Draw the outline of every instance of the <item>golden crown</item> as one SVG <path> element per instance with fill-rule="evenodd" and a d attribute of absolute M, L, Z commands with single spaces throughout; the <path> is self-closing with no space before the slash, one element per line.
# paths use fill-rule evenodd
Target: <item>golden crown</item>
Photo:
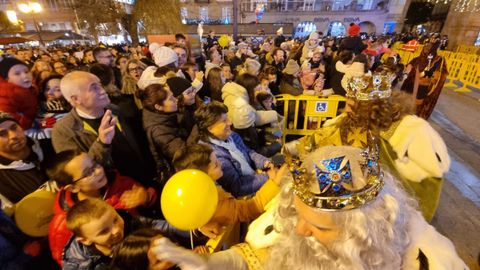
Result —
<path fill-rule="evenodd" d="M 380 98 L 381 99 L 387 98 L 391 96 L 391 84 L 395 78 L 395 74 L 385 71 L 376 72 L 371 75 L 366 75 L 358 77 L 353 77 L 349 79 L 347 83 L 346 96 L 352 98 L 359 100 L 372 100 Z"/>
<path fill-rule="evenodd" d="M 351 169 L 350 162 L 345 156 L 340 156 L 316 162 L 312 171 L 307 170 L 299 159 L 289 161 L 290 169 L 294 179 L 294 194 L 300 198 L 303 202 L 311 207 L 317 208 L 328 211 L 334 211 L 349 210 L 357 208 L 367 204 L 375 199 L 379 194 L 384 184 L 383 175 L 380 169 L 378 161 L 378 150 L 367 149 L 361 152 L 362 158 L 360 164 L 361 169 L 366 180 L 366 184 L 359 189 L 355 190 L 352 182 L 353 178 Z M 312 191 L 312 184 L 318 184 L 319 188 L 319 192 Z"/>

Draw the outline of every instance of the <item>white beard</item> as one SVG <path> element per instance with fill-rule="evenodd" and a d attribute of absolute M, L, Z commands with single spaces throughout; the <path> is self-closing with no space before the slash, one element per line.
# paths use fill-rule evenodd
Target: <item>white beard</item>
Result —
<path fill-rule="evenodd" d="M 322 244 L 317 241 L 314 237 L 308 237 L 300 236 L 295 233 L 295 229 L 291 229 L 290 232 L 283 232 L 281 237 L 270 250 L 265 266 L 265 270 L 279 270 L 283 269 L 288 270 L 320 270 L 324 269 L 328 270 L 347 269 L 356 269 L 335 258 L 338 258 Z"/>

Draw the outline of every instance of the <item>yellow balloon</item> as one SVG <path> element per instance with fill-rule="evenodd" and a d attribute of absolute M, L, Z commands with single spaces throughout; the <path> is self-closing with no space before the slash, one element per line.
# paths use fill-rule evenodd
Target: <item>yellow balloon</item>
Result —
<path fill-rule="evenodd" d="M 219 45 L 224 48 L 227 47 L 230 41 L 229 37 L 227 35 L 223 35 L 219 38 L 218 43 Z"/>
<path fill-rule="evenodd" d="M 218 199 L 217 189 L 213 180 L 208 175 L 201 171 L 192 169 L 188 169 L 176 173 L 168 180 L 162 192 L 161 199 L 161 208 L 166 219 L 171 225 L 181 230 L 194 230 L 208 223 L 214 214 L 217 207 Z"/>

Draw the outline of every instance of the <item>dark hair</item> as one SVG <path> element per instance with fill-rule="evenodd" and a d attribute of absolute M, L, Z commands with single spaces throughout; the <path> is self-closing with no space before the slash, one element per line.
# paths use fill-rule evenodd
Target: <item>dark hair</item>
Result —
<path fill-rule="evenodd" d="M 185 39 L 186 41 L 186 37 L 185 35 L 181 33 L 177 33 L 176 35 L 175 33 L 175 40 L 178 41 L 182 39 Z"/>
<path fill-rule="evenodd" d="M 198 128 L 199 138 L 206 141 L 212 136 L 208 130 L 208 128 L 217 122 L 220 118 L 222 114 L 228 113 L 228 108 L 222 103 L 217 101 L 213 101 L 207 105 L 204 105 L 198 108 L 194 115 Z"/>
<path fill-rule="evenodd" d="M 277 68 L 275 66 L 267 65 L 263 68 L 263 71 L 262 72 L 268 75 L 277 75 Z"/>
<path fill-rule="evenodd" d="M 185 76 L 185 78 L 191 82 L 194 80 L 195 80 L 195 78 L 191 78 L 188 72 L 189 69 L 195 67 L 198 69 L 198 65 L 195 63 L 189 62 L 187 62 L 180 68 Z"/>
<path fill-rule="evenodd" d="M 344 64 L 347 64 L 348 62 L 348 61 L 352 60 L 352 59 L 354 55 L 352 51 L 348 50 L 343 50 L 337 57 L 336 61 L 340 61 Z"/>
<path fill-rule="evenodd" d="M 258 77 L 247 73 L 244 73 L 236 78 L 235 82 L 240 85 L 244 87 L 247 91 L 249 98 L 249 103 L 253 105 L 254 103 L 255 88 L 260 84 Z"/>
<path fill-rule="evenodd" d="M 47 85 L 50 80 L 57 79 L 61 80 L 63 77 L 64 76 L 59 74 L 53 73 L 41 81 L 39 85 L 40 87 L 40 94 L 39 99 L 43 101 L 45 101 L 44 91 L 45 93 L 47 86 Z"/>
<path fill-rule="evenodd" d="M 99 78 L 102 85 L 102 86 L 106 86 L 110 84 L 114 80 L 114 76 L 113 71 L 110 67 L 104 64 L 94 63 L 96 64 L 91 65 L 89 69 L 89 72 L 95 75 Z"/>
<path fill-rule="evenodd" d="M 75 203 L 71 209 L 67 212 L 66 219 L 66 224 L 68 229 L 73 232 L 74 236 L 83 236 L 81 229 L 82 226 L 100 218 L 104 215 L 109 211 L 115 211 L 115 209 L 105 201 L 101 199 L 95 198 L 89 198 Z"/>
<path fill-rule="evenodd" d="M 210 156 L 213 151 L 212 147 L 208 145 L 204 144 L 194 144 L 183 148 L 177 151 L 176 152 L 173 158 L 173 165 L 176 171 L 180 171 L 186 169 L 197 169 L 206 172 L 208 166 L 210 162 Z"/>
<path fill-rule="evenodd" d="M 284 58 L 285 56 L 285 51 L 283 49 L 279 48 L 275 48 L 274 50 L 273 48 L 272 55 L 271 53 L 272 57 L 276 56 L 277 52 L 279 51 L 283 51 L 284 53 Z"/>
<path fill-rule="evenodd" d="M 55 155 L 50 156 L 44 161 L 44 165 L 46 173 L 50 180 L 53 180 L 61 187 L 71 184 L 73 180 L 73 176 L 66 172 L 65 171 L 65 166 L 74 158 L 84 152 L 77 149 L 74 150 L 67 150 L 60 152 Z"/>
<path fill-rule="evenodd" d="M 120 63 L 120 59 L 124 58 L 128 60 L 127 61 L 130 59 L 126 56 L 124 55 L 120 55 L 116 58 L 115 63 L 117 65 L 121 64 Z"/>
<path fill-rule="evenodd" d="M 117 270 L 148 270 L 149 266 L 148 251 L 151 245 L 153 238 L 162 234 L 163 233 L 159 230 L 148 228 L 144 228 L 133 232 L 124 239 L 121 244 L 116 247 L 114 251 L 110 269 Z"/>
<path fill-rule="evenodd" d="M 97 60 L 97 56 L 101 53 L 105 51 L 110 51 L 106 48 L 100 47 L 95 47 L 97 48 L 93 49 L 93 55 L 95 59 L 96 60 Z M 87 51 L 89 50 L 85 51 L 85 54 Z"/>
<path fill-rule="evenodd" d="M 366 55 L 364 54 L 359 54 L 354 57 L 353 62 L 357 62 L 365 64 L 364 65 L 364 73 L 367 73 L 369 70 L 369 61 Z"/>
<path fill-rule="evenodd" d="M 151 111 L 156 111 L 155 106 L 156 104 L 163 105 L 163 103 L 167 98 L 168 94 L 168 90 L 166 89 L 164 85 L 158 84 L 152 84 L 148 86 L 143 90 L 135 92 L 137 96 L 142 102 L 143 107 Z"/>
<path fill-rule="evenodd" d="M 208 89 L 210 92 L 210 97 L 214 100 L 222 102 L 222 92 L 221 92 L 223 85 L 221 78 L 221 73 L 224 71 L 220 68 L 218 67 L 214 67 L 209 70 L 209 71 L 206 82 Z"/>
<path fill-rule="evenodd" d="M 186 46 L 182 44 L 178 43 L 174 43 L 176 44 L 173 44 L 172 49 L 179 48 L 183 49 L 183 51 L 184 49 L 187 54 L 188 52 L 188 50 Z"/>
<path fill-rule="evenodd" d="M 212 59 L 213 52 L 214 53 L 219 51 L 215 48 L 214 47 L 210 48 L 207 52 L 207 57 L 209 60 L 213 60 Z"/>
<path fill-rule="evenodd" d="M 175 64 L 176 63 L 170 63 L 170 64 L 160 67 L 157 68 L 154 73 L 154 77 L 162 77 L 166 75 L 167 75 L 168 72 L 175 72 L 176 69 Z"/>

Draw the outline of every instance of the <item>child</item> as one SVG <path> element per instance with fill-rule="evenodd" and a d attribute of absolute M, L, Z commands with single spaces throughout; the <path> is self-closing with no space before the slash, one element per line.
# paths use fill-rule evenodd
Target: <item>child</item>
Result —
<path fill-rule="evenodd" d="M 159 229 L 162 234 L 169 234 L 170 226 L 164 221 L 152 222 L 144 218 L 136 218 L 121 210 L 116 210 L 106 202 L 100 199 L 85 199 L 75 204 L 68 212 L 66 218 L 66 223 L 67 227 L 73 234 L 65 246 L 63 256 L 63 269 L 67 270 L 108 269 L 113 251 L 114 247 L 123 241 L 124 237 L 128 235 L 135 230 L 142 228 L 152 228 Z"/>
<path fill-rule="evenodd" d="M 129 177 L 123 176 L 115 172 L 107 174 L 101 166 L 85 153 L 74 150 L 68 150 L 59 153 L 51 159 L 46 162 L 46 169 L 48 177 L 55 181 L 61 189 L 58 193 L 56 199 L 54 206 L 54 216 L 49 226 L 49 240 L 52 256 L 61 266 L 63 247 L 71 236 L 71 232 L 68 231 L 66 225 L 66 212 L 74 206 L 77 202 L 90 198 L 97 198 L 102 199 L 117 209 L 126 209 L 133 214 L 137 214 L 136 207 L 146 207 L 154 205 L 157 200 L 156 192 L 152 188 L 146 189 Z"/>
<path fill-rule="evenodd" d="M 214 215 L 208 224 L 199 229 L 207 237 L 214 238 L 219 232 L 219 227 L 225 225 L 234 224 L 238 222 L 248 222 L 254 219 L 264 212 L 264 206 L 280 191 L 279 187 L 280 181 L 284 173 L 286 167 L 284 167 L 274 175 L 269 175 L 269 180 L 259 189 L 254 197 L 244 200 L 240 199 L 236 199 L 229 193 L 224 190 L 217 184 L 217 188 L 219 201 Z M 221 164 L 217 159 L 215 154 L 210 146 L 205 144 L 196 144 L 187 147 L 176 152 L 173 162 L 175 169 L 178 171 L 186 169 L 197 169 L 206 173 L 215 181 L 222 177 L 223 173 L 221 168 Z"/>
<path fill-rule="evenodd" d="M 112 260 L 111 269 L 114 270 L 165 270 L 170 269 L 174 265 L 167 261 L 159 261 L 151 249 L 153 241 L 159 239 L 163 238 L 162 234 L 160 231 L 152 229 L 140 229 L 127 236 L 115 251 Z"/>
<path fill-rule="evenodd" d="M 278 120 L 271 123 L 258 128 L 259 137 L 265 139 L 265 145 L 278 144 L 279 140 L 282 136 L 282 127 L 283 117 L 278 114 Z M 275 102 L 274 97 L 271 93 L 263 91 L 259 91 L 256 95 L 256 111 L 263 110 L 267 111 L 269 110 L 273 110 L 275 106 Z"/>
<path fill-rule="evenodd" d="M 33 77 L 26 64 L 18 59 L 10 57 L 0 57 L 0 111 L 6 112 L 12 115 L 24 130 L 29 129 L 32 125 L 35 118 L 38 106 L 37 95 L 36 91 L 32 84 Z"/>

